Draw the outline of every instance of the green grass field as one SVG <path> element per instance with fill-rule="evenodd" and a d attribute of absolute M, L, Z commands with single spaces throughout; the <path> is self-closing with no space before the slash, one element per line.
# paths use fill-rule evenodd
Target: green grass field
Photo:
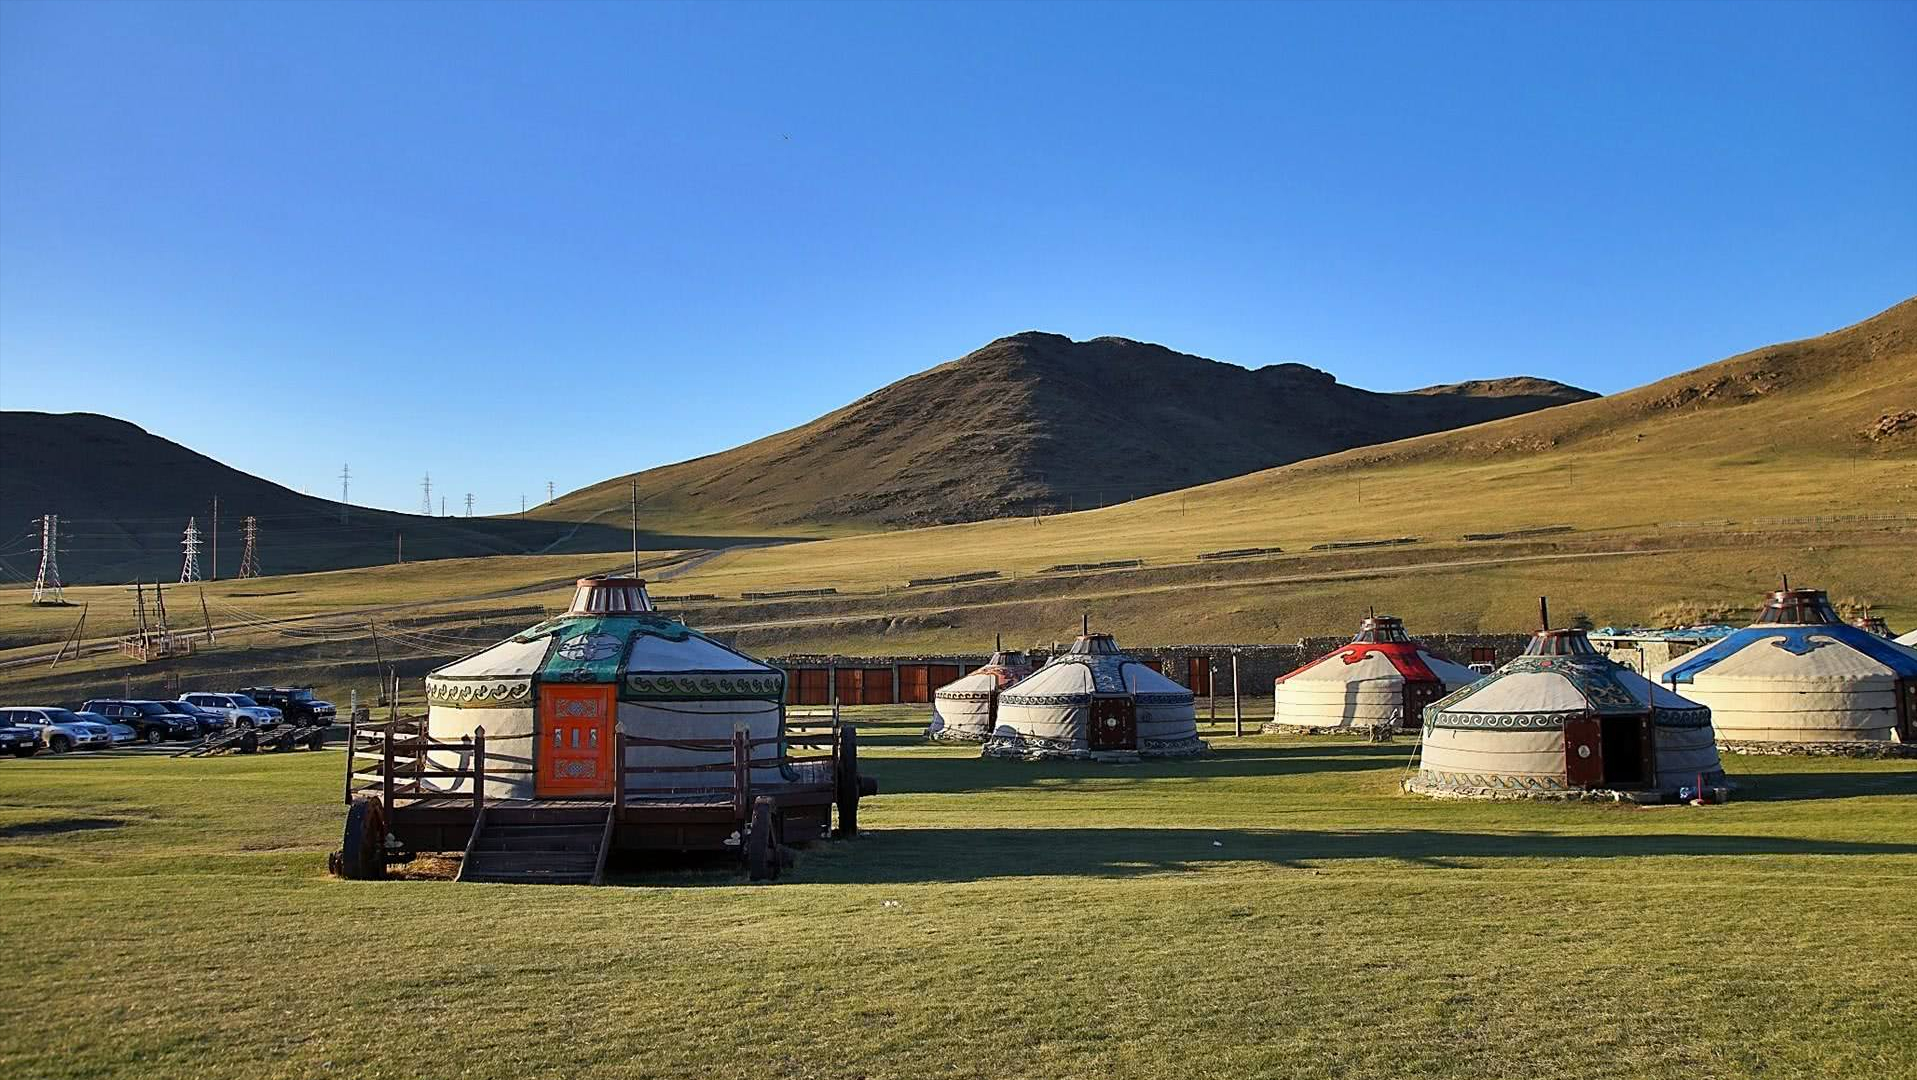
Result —
<path fill-rule="evenodd" d="M 888 792 L 866 806 L 860 840 L 811 848 L 783 881 L 756 887 L 713 865 L 631 866 L 606 888 L 463 885 L 436 879 L 347 884 L 323 873 L 340 824 L 338 751 L 190 761 L 115 755 L 0 762 L 0 893 L 11 916 L 0 931 L 0 1075 L 12 1077 L 1103 1077 L 1893 1077 L 1917 1075 L 1917 972 L 1905 940 L 1917 901 L 1917 763 L 1732 758 L 1737 801 L 1705 809 L 1435 802 L 1397 793 L 1411 745 L 1221 737 L 1207 760 L 1125 767 L 1002 763 L 916 741 L 917 712 L 895 708 L 867 718 L 868 767 Z"/>

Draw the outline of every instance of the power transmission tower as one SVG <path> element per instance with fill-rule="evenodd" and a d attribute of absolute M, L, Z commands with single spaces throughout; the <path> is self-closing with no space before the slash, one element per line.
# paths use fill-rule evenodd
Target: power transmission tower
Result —
<path fill-rule="evenodd" d="M 469 492 L 465 496 L 465 516 L 469 518 L 472 516 L 472 510 L 474 498 L 473 494 Z"/>
<path fill-rule="evenodd" d="M 243 578 L 256 578 L 261 576 L 257 547 L 258 532 L 257 519 L 251 515 L 244 519 L 243 526 L 244 546 L 241 565 L 238 577 Z"/>
<path fill-rule="evenodd" d="M 442 495 L 440 502 L 439 513 L 441 517 L 446 516 L 446 501 L 444 496 Z"/>
<path fill-rule="evenodd" d="M 179 580 L 183 584 L 202 580 L 199 564 L 199 554 L 202 544 L 201 536 L 194 518 L 190 517 L 183 535 L 183 549 L 184 553 L 183 566 Z"/>
<path fill-rule="evenodd" d="M 348 521 L 350 464 L 343 464 L 342 471 L 340 477 L 342 484 L 342 489 L 340 519 L 343 525 Z"/>
<path fill-rule="evenodd" d="M 41 519 L 42 528 L 41 551 L 42 557 L 31 600 L 35 605 L 65 605 L 57 562 L 58 532 L 58 515 L 46 514 Z"/>
<path fill-rule="evenodd" d="M 555 486 L 553 481 L 549 480 L 546 484 L 547 496 L 547 502 L 549 503 L 553 501 L 555 497 Z"/>
<path fill-rule="evenodd" d="M 433 505 L 431 495 L 432 486 L 429 471 L 422 481 L 423 496 L 422 503 L 422 514 L 426 516 L 433 516 Z"/>

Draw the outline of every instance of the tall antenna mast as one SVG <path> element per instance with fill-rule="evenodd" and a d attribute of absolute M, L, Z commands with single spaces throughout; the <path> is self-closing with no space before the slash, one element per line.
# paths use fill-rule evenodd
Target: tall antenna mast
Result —
<path fill-rule="evenodd" d="M 350 491 L 350 464 L 343 464 L 342 471 L 340 477 L 342 484 L 340 519 L 342 524 L 347 523 L 350 501 L 349 497 Z"/>
<path fill-rule="evenodd" d="M 183 534 L 183 565 L 179 581 L 183 583 L 202 581 L 199 565 L 199 554 L 202 545 L 201 536 L 194 518 L 190 517 Z"/>
<path fill-rule="evenodd" d="M 431 494 L 431 483 L 430 472 L 426 472 L 422 482 L 422 514 L 426 516 L 433 516 L 433 506 Z"/>
<path fill-rule="evenodd" d="M 58 515 L 46 514 L 42 516 L 41 561 L 30 603 L 38 605 L 65 605 L 63 590 L 57 564 L 58 530 Z"/>
<path fill-rule="evenodd" d="M 244 546 L 241 565 L 238 577 L 243 578 L 256 578 L 261 576 L 261 572 L 257 549 L 258 532 L 257 519 L 253 516 L 247 516 L 243 522 L 243 532 Z"/>

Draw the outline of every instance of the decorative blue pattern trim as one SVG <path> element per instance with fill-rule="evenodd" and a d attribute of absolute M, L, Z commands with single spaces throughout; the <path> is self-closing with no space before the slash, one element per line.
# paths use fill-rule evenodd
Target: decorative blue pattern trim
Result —
<path fill-rule="evenodd" d="M 1811 626 L 1755 626 L 1736 631 L 1715 643 L 1687 656 L 1661 674 L 1664 683 L 1691 683 L 1695 676 L 1737 653 L 1768 641 L 1775 647 L 1796 656 L 1805 656 L 1820 648 L 1836 645 L 1850 648 L 1885 666 L 1901 678 L 1917 678 L 1917 656 L 1891 641 L 1859 628 L 1834 623 Z"/>

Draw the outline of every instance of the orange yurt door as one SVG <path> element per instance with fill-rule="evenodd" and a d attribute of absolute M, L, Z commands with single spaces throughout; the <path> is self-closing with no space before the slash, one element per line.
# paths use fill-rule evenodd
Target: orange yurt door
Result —
<path fill-rule="evenodd" d="M 616 688 L 609 685 L 546 685 L 540 687 L 537 767 L 535 794 L 541 798 L 610 796 L 613 782 L 613 722 Z"/>

